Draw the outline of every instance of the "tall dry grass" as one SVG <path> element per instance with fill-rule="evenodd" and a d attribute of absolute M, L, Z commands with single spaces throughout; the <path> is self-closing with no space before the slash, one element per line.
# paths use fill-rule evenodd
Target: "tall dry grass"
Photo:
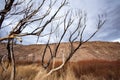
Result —
<path fill-rule="evenodd" d="M 112 61 L 96 60 L 89 60 L 87 61 L 71 62 L 70 62 L 64 66 L 61 70 L 59 70 L 51 75 L 47 78 L 44 80 L 120 80 L 120 61 Z M 58 62 L 54 65 L 57 66 L 58 66 L 62 63 Z"/>
<path fill-rule="evenodd" d="M 32 65 L 28 64 L 30 65 L 17 65 L 16 68 L 16 76 L 15 80 L 33 80 L 34 76 L 35 77 L 37 73 L 40 69 L 38 65 L 36 64 L 30 64 Z M 3 71 L 1 67 L 0 68 L 0 80 L 10 80 L 10 76 L 11 72 L 10 74 L 11 71 L 11 67 L 9 67 L 8 66 L 7 71 Z"/>
<path fill-rule="evenodd" d="M 91 61 L 87 61 L 71 62 L 67 63 L 62 69 L 57 71 L 53 73 L 49 76 L 44 78 L 45 79 L 40 79 L 49 72 L 50 69 L 48 69 L 48 71 L 47 71 L 44 69 L 39 65 L 37 64 L 39 63 L 27 64 L 18 64 L 16 70 L 17 70 L 16 75 L 16 80 L 120 80 L 120 61 L 105 61 L 93 60 L 89 60 Z M 8 68 L 7 72 L 3 72 L 2 74 L 2 70 L 0 66 L 0 80 L 9 80 L 10 76 L 9 77 L 10 73 L 10 68 Z M 56 62 L 55 66 L 57 67 L 58 66 L 62 63 L 60 62 Z"/>

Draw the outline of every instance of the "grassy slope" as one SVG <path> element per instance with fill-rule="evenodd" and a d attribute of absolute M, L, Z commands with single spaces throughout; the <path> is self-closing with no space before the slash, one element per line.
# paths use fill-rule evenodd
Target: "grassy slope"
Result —
<path fill-rule="evenodd" d="M 51 75 L 44 80 L 120 80 L 120 43 L 101 42 L 90 42 L 85 44 L 75 53 L 78 55 L 74 55 L 72 59 L 71 58 L 72 62 L 68 63 L 63 69 L 56 72 Z M 44 45 L 30 45 L 28 46 L 16 45 L 14 46 L 15 51 L 16 59 L 20 61 L 17 62 L 17 67 L 16 80 L 40 80 L 41 76 L 45 75 L 46 73 L 44 69 L 39 65 L 40 63 L 40 59 L 39 61 L 43 48 L 44 50 Z M 9 80 L 10 70 L 10 66 L 5 73 L 4 71 L 3 73 L 1 66 L 0 67 L 0 80 Z M 5 54 L 7 53 L 6 48 L 5 49 L 6 44 L 0 44 L 0 56 L 1 54 Z M 68 44 L 66 43 L 62 44 L 61 43 L 60 49 L 64 49 L 62 50 L 64 51 L 68 50 Z M 35 59 L 37 60 L 31 61 L 32 60 L 33 60 L 31 56 L 28 54 L 32 54 L 33 52 L 35 55 Z M 57 66 L 62 63 L 57 61 L 55 65 Z M 72 61 L 76 59 L 76 56 L 78 56 L 76 62 Z M 53 44 L 52 43 L 52 48 L 54 48 Z M 90 58 L 90 60 L 87 59 Z M 77 44 L 76 42 L 75 45 Z M 25 55 L 25 60 L 24 58 Z M 113 61 L 116 60 L 118 61 Z M 64 53 L 66 53 L 65 51 Z M 82 60 L 79 60 L 80 59 Z"/>

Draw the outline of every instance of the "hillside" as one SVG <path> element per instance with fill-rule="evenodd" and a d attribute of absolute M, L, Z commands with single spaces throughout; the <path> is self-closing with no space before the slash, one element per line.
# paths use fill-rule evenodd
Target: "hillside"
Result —
<path fill-rule="evenodd" d="M 113 61 L 120 60 L 120 43 L 116 42 L 88 42 L 84 44 L 80 47 L 72 58 L 71 61 L 76 61 L 87 60 L 91 60 L 95 59 L 98 60 L 102 60 Z M 37 62 L 41 60 L 41 58 L 42 54 L 45 47 L 45 45 L 41 44 L 37 45 L 14 45 L 14 51 L 15 57 L 17 61 L 25 61 L 30 62 L 28 61 Z M 62 43 L 59 48 L 58 53 L 58 60 L 61 60 L 61 54 L 63 53 L 67 55 L 68 52 L 69 54 L 69 43 Z M 0 46 L 0 55 L 7 54 L 6 45 L 5 43 L 1 43 Z M 54 50 L 55 44 L 51 44 L 50 47 L 51 45 L 52 50 Z M 49 57 L 49 51 L 47 51 L 48 55 L 44 58 L 46 58 L 46 61 Z M 77 42 L 75 42 L 74 44 L 76 47 L 77 43 Z"/>

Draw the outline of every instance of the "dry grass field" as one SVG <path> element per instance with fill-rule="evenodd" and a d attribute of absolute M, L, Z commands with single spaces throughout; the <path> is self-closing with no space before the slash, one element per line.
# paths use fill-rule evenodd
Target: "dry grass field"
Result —
<path fill-rule="evenodd" d="M 14 45 L 14 50 L 16 62 L 16 80 L 120 80 L 120 43 L 116 42 L 117 43 L 109 42 L 89 42 L 81 46 L 81 48 L 77 50 L 77 51 L 70 61 L 70 62 L 65 65 L 62 69 L 57 71 L 53 73 L 47 77 L 43 79 L 41 79 L 42 77 L 48 73 L 51 68 L 51 65 L 47 71 L 43 69 L 40 62 L 41 60 L 41 55 L 45 46 L 46 45 Z M 9 80 L 10 78 L 10 74 L 11 68 L 9 67 L 8 66 L 7 71 L 3 71 L 1 65 L 0 66 L 0 80 Z M 58 57 L 60 56 L 59 54 L 61 54 L 61 51 L 65 53 L 63 54 L 67 54 L 69 51 L 69 43 L 62 43 L 59 48 L 58 53 Z M 7 53 L 6 46 L 6 44 L 2 43 L 0 43 L 0 55 L 3 55 Z M 60 65 L 62 63 L 60 62 L 61 58 L 57 61 L 56 61 L 55 65 L 56 67 Z M 51 47 L 54 51 L 54 44 L 50 44 Z M 77 45 L 77 41 L 73 44 L 76 46 Z M 49 55 L 47 55 L 47 58 L 49 58 Z"/>
<path fill-rule="evenodd" d="M 91 60 L 89 61 L 84 61 L 74 62 L 70 62 L 67 64 L 60 70 L 53 73 L 49 76 L 43 79 L 46 80 L 120 80 L 120 61 L 101 61 L 95 60 Z M 40 63 L 25 64 L 26 63 L 22 64 L 17 64 L 16 75 L 16 80 L 43 80 L 41 79 L 47 72 L 38 64 Z M 10 74 L 10 68 L 8 68 L 6 72 L 2 72 L 2 70 L 0 66 L 0 80 L 9 80 Z M 57 67 L 57 66 L 61 64 L 61 62 L 56 62 L 55 66 Z M 48 70 L 49 72 L 49 69 Z"/>

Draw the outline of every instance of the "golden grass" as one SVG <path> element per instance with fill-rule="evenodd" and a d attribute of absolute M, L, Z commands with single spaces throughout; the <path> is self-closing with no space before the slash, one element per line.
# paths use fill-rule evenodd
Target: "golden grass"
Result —
<path fill-rule="evenodd" d="M 40 69 L 38 65 L 36 64 L 32 64 L 30 65 L 20 65 L 18 66 L 17 64 L 16 69 L 16 80 L 33 80 L 33 79 L 36 75 L 37 73 Z M 8 67 L 7 71 L 3 71 L 3 73 L 1 67 L 0 70 L 0 80 L 9 80 L 10 78 L 10 73 L 11 69 L 12 68 Z"/>
<path fill-rule="evenodd" d="M 120 80 L 120 61 L 104 61 L 93 60 L 89 61 L 83 61 L 75 62 L 71 62 L 65 65 L 62 69 L 57 71 L 53 73 L 49 76 L 43 79 L 41 79 L 49 70 L 48 68 L 48 71 L 47 71 L 41 67 L 42 66 L 38 65 L 38 63 L 22 65 L 24 64 L 18 64 L 16 67 L 17 72 L 16 73 L 16 80 Z M 2 74 L 2 70 L 0 66 L 0 80 L 9 80 L 10 76 L 10 66 L 7 71 L 8 72 L 3 72 Z M 58 62 L 54 65 L 56 66 L 60 65 L 60 62 Z"/>

